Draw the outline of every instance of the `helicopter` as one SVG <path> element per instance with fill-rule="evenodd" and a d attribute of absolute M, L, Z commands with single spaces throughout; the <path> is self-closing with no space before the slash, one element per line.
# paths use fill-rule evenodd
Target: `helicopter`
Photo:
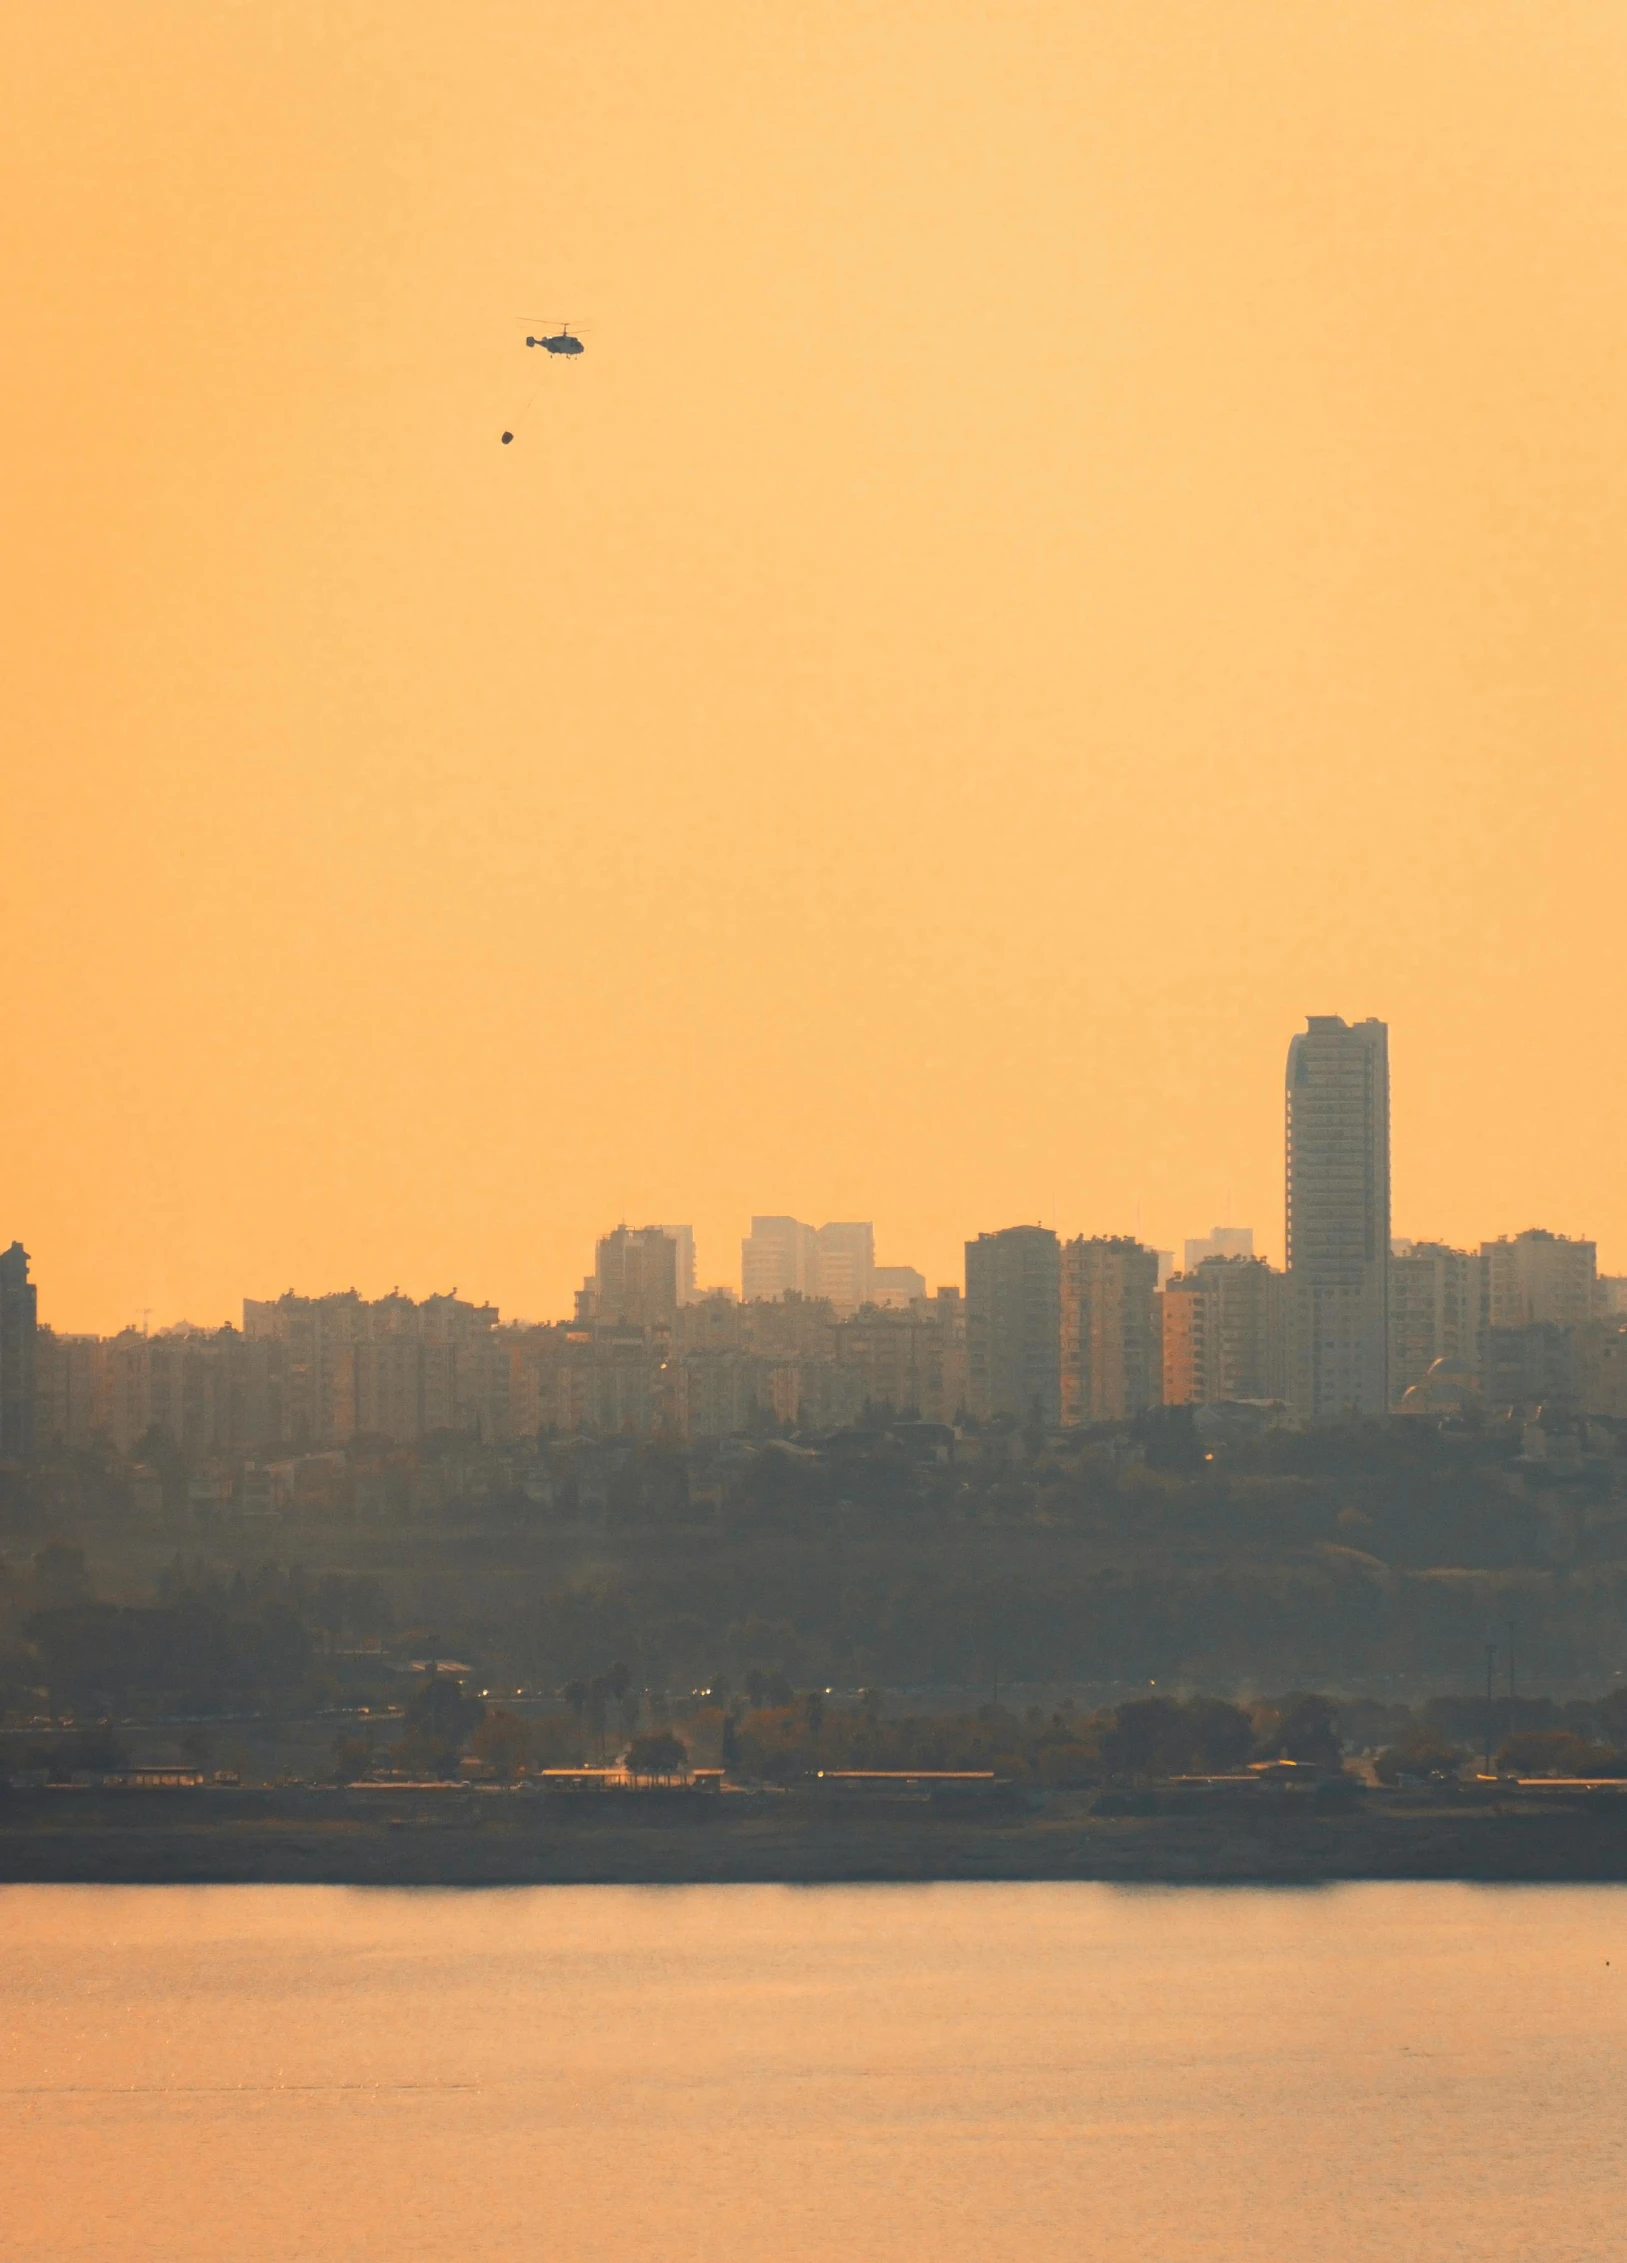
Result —
<path fill-rule="evenodd" d="M 561 322 L 556 333 L 544 335 L 527 335 L 525 341 L 527 348 L 541 348 L 549 354 L 558 357 L 576 357 L 582 355 L 586 349 L 581 339 L 572 332 L 569 324 Z M 506 429 L 501 435 L 501 442 L 505 447 L 513 442 L 514 432 Z"/>

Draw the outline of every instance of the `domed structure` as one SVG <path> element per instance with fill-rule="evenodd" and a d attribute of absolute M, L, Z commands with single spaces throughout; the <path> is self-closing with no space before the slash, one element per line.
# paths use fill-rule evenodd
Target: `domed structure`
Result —
<path fill-rule="evenodd" d="M 1443 1414 L 1462 1411 L 1467 1406 L 1478 1404 L 1480 1394 L 1473 1370 L 1461 1356 L 1453 1354 L 1438 1358 L 1431 1364 L 1423 1381 L 1410 1387 L 1401 1400 L 1401 1411 L 1408 1413 Z"/>

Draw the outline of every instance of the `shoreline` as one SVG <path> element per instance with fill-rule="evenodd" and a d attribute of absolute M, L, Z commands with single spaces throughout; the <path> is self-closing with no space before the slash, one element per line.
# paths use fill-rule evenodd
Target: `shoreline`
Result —
<path fill-rule="evenodd" d="M 140 1794 L 92 1813 L 53 1795 L 10 1800 L 0 1812 L 0 1884 L 315 1884 L 434 1887 L 563 1884 L 815 1884 L 1068 1881 L 1160 1885 L 1296 1885 L 1432 1879 L 1479 1883 L 1627 1883 L 1627 1805 L 1457 1806 L 1315 1815 L 1283 1802 L 1245 1814 L 1163 1812 L 1128 1816 L 1039 1810 L 994 1815 L 824 1812 L 694 1800 L 638 1814 L 361 1814 L 269 1806 L 250 1816 L 187 1813 L 188 1801 Z"/>

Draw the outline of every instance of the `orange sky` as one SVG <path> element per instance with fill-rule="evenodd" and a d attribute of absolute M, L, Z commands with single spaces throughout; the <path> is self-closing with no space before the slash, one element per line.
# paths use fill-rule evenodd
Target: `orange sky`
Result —
<path fill-rule="evenodd" d="M 275 7 L 55 0 L 0 25 L 0 153 L 8 341 L 1 363 L 6 1089 L 0 1120 L 0 1241 L 21 1235 L 58 1326 L 230 1317 L 245 1292 L 459 1288 L 534 1317 L 561 1312 L 609 1223 L 693 1218 L 703 1279 L 732 1279 L 751 1210 L 876 1219 L 879 1257 L 957 1280 L 965 1234 L 1027 1217 L 1173 1244 L 1229 1215 L 1280 1253 L 1282 1056 L 1308 1010 L 1391 1021 L 1397 1230 L 1469 1240 L 1534 1223 L 1599 1237 L 1603 1264 L 1627 1270 L 1622 942 L 1627 196 L 1627 16 L 1616 0 L 903 1 L 279 1 Z M 540 316 L 580 323 L 588 355 L 540 368 L 521 340 Z"/>

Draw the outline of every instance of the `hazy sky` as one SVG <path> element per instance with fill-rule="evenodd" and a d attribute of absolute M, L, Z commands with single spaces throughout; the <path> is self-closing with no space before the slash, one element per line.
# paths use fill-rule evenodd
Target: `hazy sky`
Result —
<path fill-rule="evenodd" d="M 1392 1023 L 1396 1230 L 1469 1240 L 1534 1223 L 1599 1237 L 1602 1263 L 1627 1270 L 1623 931 L 1627 14 L 1616 0 L 1159 0 L 754 1 L 51 2 L 0 25 L 0 159 L 8 342 L 0 361 L 5 1059 L 0 1238 L 23 1237 L 57 1325 L 230 1316 L 244 1292 L 450 1288 L 553 1315 L 615 1220 L 693 1219 L 703 1279 L 732 1279 L 751 1210 L 876 1219 L 879 1256 L 954 1281 L 966 1233 L 1028 1218 L 1172 1244 L 1229 1216 L 1280 1253 L 1282 1058 L 1307 1011 Z M 580 324 L 585 358 L 545 363 L 522 339 L 542 317 Z"/>

